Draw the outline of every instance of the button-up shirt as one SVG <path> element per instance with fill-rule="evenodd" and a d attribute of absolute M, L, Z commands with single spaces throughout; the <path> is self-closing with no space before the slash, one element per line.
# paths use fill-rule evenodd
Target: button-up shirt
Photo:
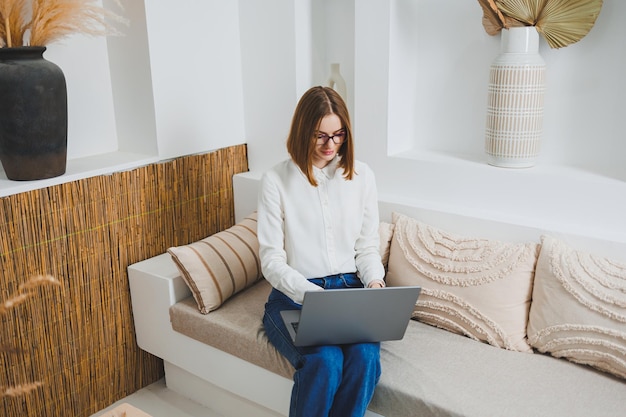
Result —
<path fill-rule="evenodd" d="M 301 304 L 306 291 L 322 290 L 307 280 L 342 273 L 356 273 L 366 287 L 375 280 L 383 280 L 385 274 L 379 251 L 379 219 L 376 184 L 373 172 L 367 165 L 359 161 L 355 161 L 355 174 L 352 180 L 345 179 L 343 170 L 339 167 L 337 157 L 324 169 L 313 168 L 318 187 L 312 186 L 297 165 L 290 159 L 277 165 L 263 175 L 258 204 L 258 235 L 263 275 L 273 286 L 296 302 Z"/>

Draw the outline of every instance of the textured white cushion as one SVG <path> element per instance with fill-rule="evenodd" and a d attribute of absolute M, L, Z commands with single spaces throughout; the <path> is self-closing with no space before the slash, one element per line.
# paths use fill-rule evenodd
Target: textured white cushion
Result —
<path fill-rule="evenodd" d="M 418 285 L 423 287 L 414 312 L 414 319 L 499 347 L 517 351 L 533 352 L 526 340 L 526 329 L 531 297 L 533 276 L 539 245 L 535 243 L 518 244 L 458 235 L 425 224 L 401 214 L 393 213 L 394 230 L 386 279 L 388 286 Z"/>
<path fill-rule="evenodd" d="M 386 270 L 388 264 L 391 242 L 393 236 L 394 226 L 392 223 L 380 222 L 379 226 L 380 250 L 381 260 Z"/>
<path fill-rule="evenodd" d="M 537 265 L 528 329 L 529 343 L 538 350 L 582 364 L 587 364 L 626 379 L 626 264 L 617 262 L 598 255 L 576 250 L 563 241 L 549 236 L 542 236 L 542 247 Z"/>
<path fill-rule="evenodd" d="M 238 292 L 252 285 L 262 277 L 259 254 L 259 245 L 257 235 L 257 221 L 255 212 L 230 228 L 188 245 L 168 248 L 169 252 L 181 273 L 183 278 L 190 289 L 201 313 L 206 314 L 218 308 L 229 298 Z"/>

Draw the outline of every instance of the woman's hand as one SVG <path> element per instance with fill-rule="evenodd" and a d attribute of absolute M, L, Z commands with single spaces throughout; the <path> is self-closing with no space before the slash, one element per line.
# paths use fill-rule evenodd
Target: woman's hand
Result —
<path fill-rule="evenodd" d="M 368 288 L 381 288 L 385 287 L 385 285 L 383 281 L 378 280 L 371 282 L 368 286 Z"/>

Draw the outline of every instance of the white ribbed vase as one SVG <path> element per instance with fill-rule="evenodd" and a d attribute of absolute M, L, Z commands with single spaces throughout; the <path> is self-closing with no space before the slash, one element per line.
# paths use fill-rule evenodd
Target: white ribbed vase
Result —
<path fill-rule="evenodd" d="M 543 126 L 543 116 L 546 64 L 538 52 L 539 35 L 535 28 L 529 26 L 501 30 L 501 51 L 491 65 L 489 79 L 485 147 L 488 164 L 501 167 L 522 168 L 533 166 L 539 153 Z"/>

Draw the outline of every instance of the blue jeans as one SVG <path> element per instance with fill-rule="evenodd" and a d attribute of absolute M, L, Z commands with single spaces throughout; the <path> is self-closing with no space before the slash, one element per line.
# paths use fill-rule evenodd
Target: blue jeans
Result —
<path fill-rule="evenodd" d="M 292 364 L 295 369 L 289 417 L 362 417 L 365 413 L 381 374 L 380 357 L 380 343 L 368 343 L 303 347 L 295 347 L 280 315 L 281 310 L 301 309 L 301 305 L 297 304 L 278 290 L 273 289 L 266 304 L 263 321 L 268 338 L 281 354 Z M 309 279 L 313 283 L 326 289 L 335 289 L 364 286 L 355 274 L 340 274 L 322 278 Z"/>

